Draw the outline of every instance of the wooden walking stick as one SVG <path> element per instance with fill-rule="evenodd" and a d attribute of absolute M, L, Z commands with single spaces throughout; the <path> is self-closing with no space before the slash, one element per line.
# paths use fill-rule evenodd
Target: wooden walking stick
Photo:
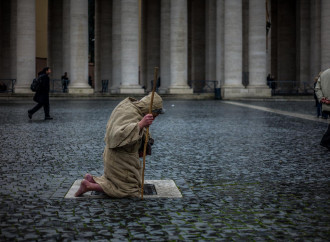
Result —
<path fill-rule="evenodd" d="M 145 165 L 146 153 L 147 145 L 149 138 L 149 127 L 148 125 L 146 132 L 144 147 L 143 154 L 143 162 L 142 179 L 141 194 L 141 198 L 143 201 L 144 185 L 144 177 Z M 149 108 L 149 114 L 152 114 L 152 108 L 154 96 L 154 94 L 156 87 L 157 81 L 158 67 L 155 67 L 154 70 L 154 76 L 153 87 L 152 91 L 151 100 Z"/>

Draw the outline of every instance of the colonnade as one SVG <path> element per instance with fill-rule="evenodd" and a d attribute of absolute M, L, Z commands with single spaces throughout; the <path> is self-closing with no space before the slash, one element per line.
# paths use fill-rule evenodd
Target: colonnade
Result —
<path fill-rule="evenodd" d="M 69 88 L 69 93 L 87 93 L 100 92 L 102 88 L 101 80 L 109 80 L 109 93 L 144 93 L 145 89 L 150 90 L 154 66 L 159 66 L 161 80 L 160 93 L 179 94 L 188 94 L 194 91 L 187 83 L 196 80 L 216 80 L 224 98 L 247 97 L 266 97 L 271 95 L 266 79 L 267 73 L 273 73 L 278 80 L 294 80 L 299 83 L 311 82 L 312 78 L 320 71 L 330 67 L 330 43 L 329 39 L 330 29 L 330 0 L 290 0 L 268 1 L 268 10 L 271 15 L 271 30 L 266 36 L 266 15 L 265 0 L 195 0 L 95 0 L 95 84 L 94 91 L 88 84 L 88 0 L 48 0 L 48 38 L 48 64 L 53 70 L 53 77 L 58 78 L 66 71 L 69 75 L 71 82 Z M 0 78 L 17 78 L 15 89 L 16 94 L 30 92 L 29 87 L 32 79 L 35 75 L 36 55 L 36 9 L 35 0 L 3 0 L 1 4 L 1 31 L 7 35 L 1 35 Z M 248 84 L 242 85 L 243 73 L 248 73 Z"/>
<path fill-rule="evenodd" d="M 64 72 L 68 73 L 70 80 L 70 84 L 68 89 L 69 93 L 81 93 L 90 94 L 95 91 L 88 85 L 88 33 L 88 0 L 72 0 L 68 1 L 48 0 L 48 65 L 52 70 L 52 77 L 58 79 L 62 76 Z"/>

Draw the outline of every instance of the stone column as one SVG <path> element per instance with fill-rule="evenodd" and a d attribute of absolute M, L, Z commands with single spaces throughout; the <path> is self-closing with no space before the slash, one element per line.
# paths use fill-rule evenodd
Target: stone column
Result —
<path fill-rule="evenodd" d="M 62 70 L 63 72 L 67 72 L 69 78 L 71 81 L 71 75 L 70 70 L 71 72 L 70 63 L 70 1 L 66 0 L 63 0 L 63 10 L 62 25 L 63 23 L 62 32 L 62 66 Z"/>
<path fill-rule="evenodd" d="M 188 76 L 188 80 L 191 81 L 191 86 L 195 92 L 202 92 L 205 85 L 206 75 L 206 64 L 207 60 L 206 58 L 208 50 L 206 47 L 212 47 L 205 43 L 209 40 L 210 42 L 214 41 L 206 35 L 207 31 L 206 29 L 211 26 L 208 25 L 207 17 L 208 15 L 206 7 L 208 1 L 200 0 L 194 1 L 188 1 L 188 9 L 189 15 L 188 24 L 189 28 L 188 33 L 188 71 L 187 69 Z"/>
<path fill-rule="evenodd" d="M 112 56 L 111 52 L 112 38 L 112 1 L 106 0 L 97 0 L 95 3 L 95 92 L 102 92 L 102 80 L 108 80 L 108 90 L 110 89 L 112 76 Z"/>
<path fill-rule="evenodd" d="M 49 0 L 48 3 L 48 60 L 48 64 L 52 71 L 51 75 L 51 79 L 60 79 L 63 74 L 62 63 L 63 65 L 62 58 L 62 48 L 63 50 L 62 43 L 63 45 L 62 37 L 63 32 L 62 30 L 63 26 L 62 19 L 63 15 L 63 11 L 62 1 L 54 0 Z"/>
<path fill-rule="evenodd" d="M 112 47 L 113 51 L 112 55 L 113 65 L 113 70 L 112 74 L 113 78 L 113 85 L 111 88 L 111 93 L 144 93 L 144 91 L 139 84 L 139 76 L 138 78 L 139 71 L 138 66 L 139 68 L 139 0 L 113 0 L 113 40 Z"/>
<path fill-rule="evenodd" d="M 263 0 L 249 0 L 249 39 L 248 37 L 249 44 L 249 56 L 248 60 L 249 66 L 249 75 L 248 96 L 257 97 L 255 96 L 262 97 L 271 96 L 271 89 L 267 86 L 266 61 L 266 37 L 265 18 L 266 20 L 265 1 Z"/>
<path fill-rule="evenodd" d="M 151 82 L 154 78 L 154 68 L 160 66 L 160 1 L 150 0 L 147 3 L 147 20 L 148 18 L 147 25 L 147 39 L 146 37 L 147 45 L 147 82 L 147 90 L 152 90 Z"/>
<path fill-rule="evenodd" d="M 147 6 L 148 0 L 139 0 L 139 30 L 140 35 L 139 44 L 139 84 L 146 90 L 148 80 L 147 75 L 147 22 L 148 18 L 147 13 Z"/>
<path fill-rule="evenodd" d="M 298 17 L 297 26 L 298 31 L 299 35 L 297 35 L 297 45 L 299 49 L 297 51 L 297 79 L 300 91 L 304 92 L 308 85 L 313 84 L 313 80 L 310 79 L 310 20 L 311 22 L 310 14 L 311 0 L 300 0 L 297 4 Z"/>
<path fill-rule="evenodd" d="M 224 1 L 225 12 L 224 17 L 224 62 L 224 76 L 225 82 L 223 88 L 223 94 L 224 98 L 240 97 L 246 93 L 247 89 L 244 90 L 242 83 L 242 0 L 233 0 L 229 1 Z"/>
<path fill-rule="evenodd" d="M 249 0 L 242 0 L 242 49 L 242 83 L 245 88 L 248 84 L 249 78 L 248 80 L 249 68 Z"/>
<path fill-rule="evenodd" d="M 217 32 L 215 31 L 216 29 L 216 17 L 217 11 L 216 4 L 216 0 L 209 0 L 205 2 L 206 6 L 206 10 L 205 14 L 206 22 L 206 32 L 205 51 L 206 49 L 205 58 L 205 79 L 208 80 L 216 80 L 216 37 Z"/>
<path fill-rule="evenodd" d="M 273 75 L 276 81 L 277 80 L 278 80 L 278 53 L 278 32 L 279 27 L 278 20 L 278 1 L 271 1 L 270 7 L 271 23 L 271 32 L 268 33 L 272 34 L 269 36 L 271 41 L 271 45 L 269 45 L 268 50 L 270 53 L 271 58 L 270 63 L 270 71 L 269 73 Z"/>
<path fill-rule="evenodd" d="M 94 61 L 95 65 L 94 70 L 94 92 L 96 93 L 101 91 L 102 90 L 101 77 L 101 55 L 102 51 L 101 44 L 101 30 L 102 26 L 101 22 L 102 8 L 102 0 L 95 0 L 95 28 L 94 30 L 95 42 L 94 52 L 95 50 L 94 57 Z"/>
<path fill-rule="evenodd" d="M 311 1 L 311 28 L 310 26 L 311 31 L 310 42 L 311 40 L 310 57 L 310 63 L 311 73 L 310 80 L 313 81 L 314 79 L 318 74 L 321 70 L 321 51 L 320 47 L 321 41 L 321 17 L 320 19 L 321 13 L 321 0 L 313 0 L 315 1 Z"/>
<path fill-rule="evenodd" d="M 328 0 L 321 0 L 321 70 L 323 71 L 326 69 L 330 68 L 330 17 L 330 1 Z"/>
<path fill-rule="evenodd" d="M 36 65 L 36 25 L 35 4 L 35 0 L 17 0 L 17 46 L 16 44 L 17 52 L 17 78 L 15 88 L 15 93 L 28 93 L 32 92 L 30 89 L 30 85 L 33 79 L 36 75 L 35 71 Z"/>
<path fill-rule="evenodd" d="M 271 24 L 271 25 L 268 29 L 268 34 L 266 31 L 266 62 L 267 60 L 266 71 L 267 75 L 271 73 L 271 62 L 272 58 L 271 49 L 272 44 L 271 39 L 272 33 L 272 22 L 271 9 L 271 5 L 270 1 L 267 1 L 266 4 L 266 21 L 269 21 Z"/>
<path fill-rule="evenodd" d="M 216 79 L 218 82 L 217 87 L 220 88 L 224 83 L 224 47 L 224 0 L 217 0 L 216 5 Z"/>
<path fill-rule="evenodd" d="M 276 22 L 277 28 L 276 32 L 277 38 L 276 40 L 277 50 L 276 56 L 277 60 L 277 73 L 275 73 L 275 79 L 279 81 L 296 81 L 297 72 L 296 59 L 297 55 L 296 54 L 297 49 L 296 36 L 296 15 L 291 13 L 296 12 L 296 1 L 279 0 L 274 2 L 277 6 L 277 23 Z M 292 90 L 292 85 L 286 84 L 288 83 L 277 83 L 277 88 L 288 90 Z M 275 45 L 274 41 L 272 45 Z"/>
<path fill-rule="evenodd" d="M 93 93 L 93 89 L 88 85 L 88 0 L 71 0 L 70 3 L 70 72 L 70 76 L 69 93 L 80 93 L 89 94 Z"/>
<path fill-rule="evenodd" d="M 12 78 L 16 78 L 16 76 L 12 76 L 11 69 L 11 60 L 14 56 L 15 55 L 11 55 L 11 47 L 14 43 L 11 42 L 11 34 L 12 30 L 10 25 L 11 23 L 11 16 L 13 12 L 11 8 L 11 1 L 9 0 L 2 0 L 0 3 L 0 27 L 1 31 L 0 42 L 0 79 Z"/>
<path fill-rule="evenodd" d="M 4 78 L 5 74 L 4 61 L 5 55 L 3 52 L 6 48 L 6 46 L 4 46 L 4 35 L 0 36 L 0 79 L 3 78 Z M 7 29 L 5 28 L 6 24 L 8 25 L 5 20 L 4 14 L 4 10 L 5 11 L 9 12 L 5 5 L 6 3 L 6 1 L 1 1 L 0 4 L 0 28 L 4 34 L 7 34 Z"/>
<path fill-rule="evenodd" d="M 168 90 L 169 93 L 174 94 L 189 94 L 193 93 L 193 89 L 189 88 L 187 84 L 187 58 L 188 52 L 187 39 L 188 35 L 187 30 L 187 0 L 171 0 L 170 27 L 170 52 L 171 84 Z"/>
<path fill-rule="evenodd" d="M 10 18 L 10 58 L 10 78 L 17 79 L 17 33 L 17 1 L 10 1 L 11 5 Z"/>
<path fill-rule="evenodd" d="M 101 39 L 101 64 L 101 80 L 108 80 L 108 89 L 111 85 L 112 71 L 112 1 L 110 0 L 102 0 L 101 19 Z M 99 82 L 97 85 L 98 89 L 100 88 L 100 84 L 103 84 Z"/>
<path fill-rule="evenodd" d="M 109 89 L 111 93 L 117 93 L 119 88 L 122 77 L 121 52 L 122 52 L 121 41 L 121 0 L 113 0 L 112 19 L 112 70 L 113 68 L 112 75 L 112 82 L 110 87 L 109 85 Z"/>
<path fill-rule="evenodd" d="M 161 29 L 160 36 L 161 34 L 160 41 L 160 67 L 161 85 L 159 91 L 159 93 L 166 93 L 170 85 L 170 51 L 169 53 L 170 47 L 170 0 L 161 0 Z"/>
<path fill-rule="evenodd" d="M 139 72 L 139 32 L 139 2 L 136 0 L 121 0 L 121 14 L 120 18 L 121 24 L 121 34 L 120 38 L 121 44 L 121 79 L 120 86 L 118 90 L 119 93 L 144 93 L 144 89 L 142 89 L 138 82 L 139 80 L 138 76 Z"/>

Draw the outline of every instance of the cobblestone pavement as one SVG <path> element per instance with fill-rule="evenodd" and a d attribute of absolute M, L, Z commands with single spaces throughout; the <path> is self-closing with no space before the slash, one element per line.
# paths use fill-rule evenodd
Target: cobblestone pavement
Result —
<path fill-rule="evenodd" d="M 183 199 L 93 199 L 87 200 L 63 199 L 74 181 L 81 178 L 87 172 L 100 176 L 103 170 L 102 155 L 104 144 L 103 140 L 106 123 L 112 110 L 119 101 L 101 100 L 51 100 L 52 121 L 44 121 L 41 109 L 30 122 L 26 111 L 35 104 L 30 101 L 0 101 L 0 241 L 44 241 L 53 240 L 133 241 L 138 240 L 157 241 L 180 240 L 184 241 L 199 240 L 228 240 L 281 241 L 294 240 L 327 241 L 330 237 L 330 152 L 318 144 L 327 127 L 326 123 L 296 118 L 233 105 L 219 101 L 198 101 L 164 100 L 166 114 L 159 117 L 149 129 L 155 140 L 152 157 L 147 157 L 145 179 L 173 179 L 183 195 Z M 261 105 L 282 110 L 315 115 L 314 101 L 292 102 L 278 102 L 244 102 L 255 105 Z"/>

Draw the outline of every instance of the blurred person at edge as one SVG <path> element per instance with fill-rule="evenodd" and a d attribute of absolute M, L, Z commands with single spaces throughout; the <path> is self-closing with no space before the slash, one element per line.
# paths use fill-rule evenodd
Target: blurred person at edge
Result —
<path fill-rule="evenodd" d="M 324 113 L 329 116 L 330 112 L 330 68 L 328 68 L 328 69 L 321 73 L 319 77 L 315 86 L 315 92 L 318 99 L 321 104 L 322 102 L 322 113 Z M 323 136 L 321 140 L 320 145 L 327 148 L 329 151 L 330 149 L 330 123 L 326 132 Z"/>

